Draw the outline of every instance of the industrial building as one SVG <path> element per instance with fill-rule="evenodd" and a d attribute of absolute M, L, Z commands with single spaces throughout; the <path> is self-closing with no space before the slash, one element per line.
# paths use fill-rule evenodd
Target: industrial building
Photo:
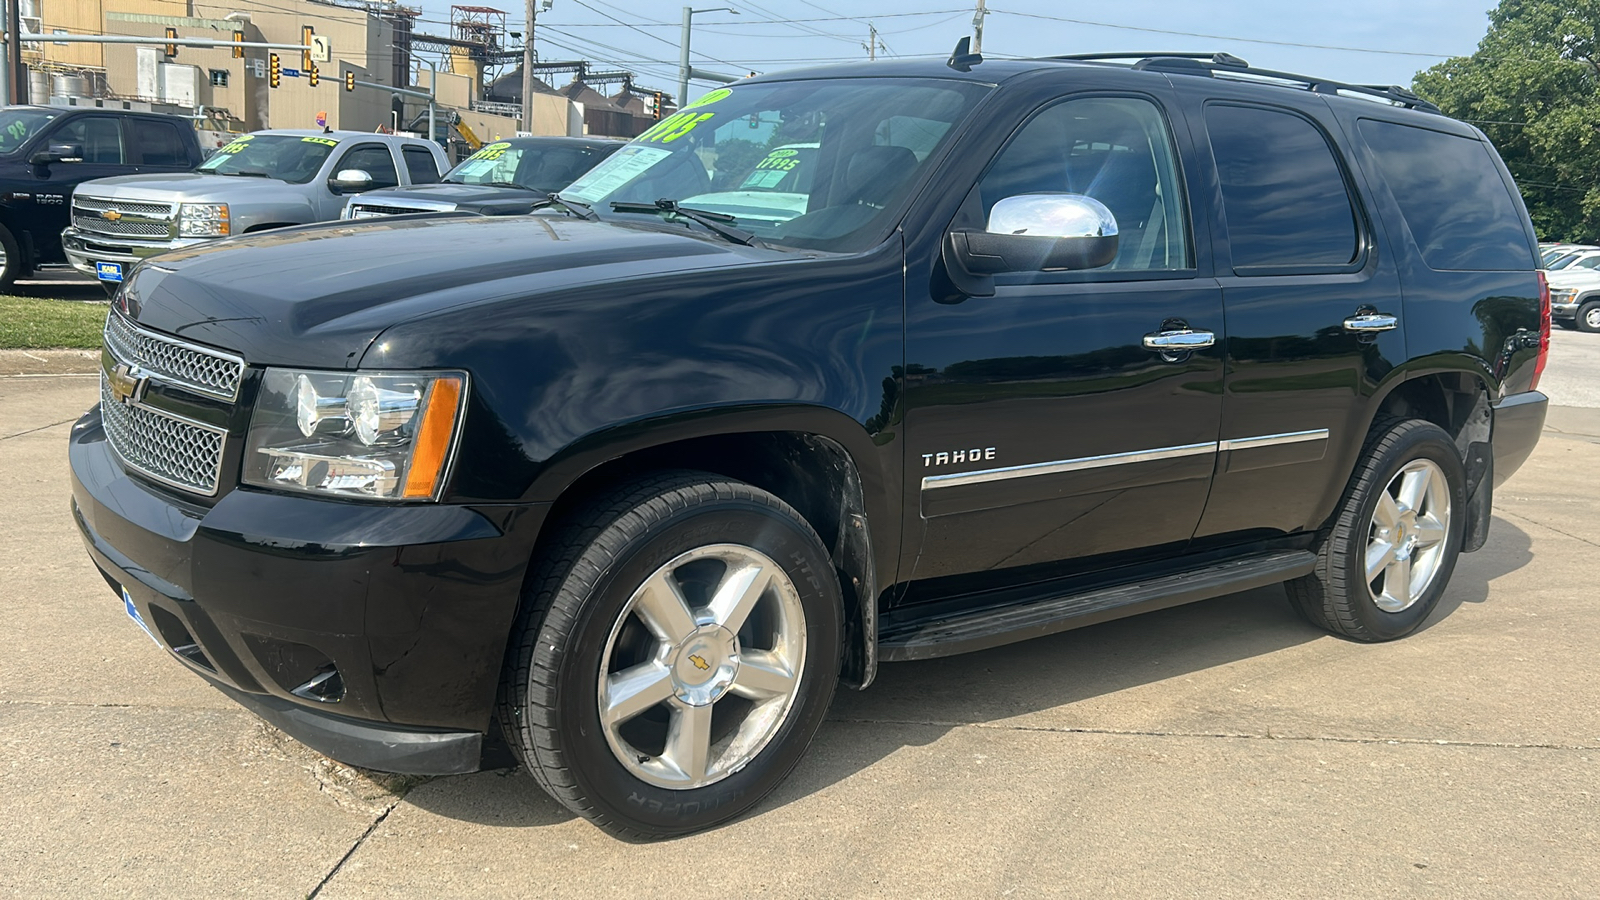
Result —
<path fill-rule="evenodd" d="M 427 100 L 398 96 L 385 85 L 434 94 L 433 135 L 458 152 L 470 151 L 483 142 L 522 133 L 635 137 L 671 108 L 669 97 L 657 110 L 659 92 L 635 87 L 631 72 L 601 71 L 581 59 L 537 63 L 531 120 L 522 122 L 522 47 L 509 47 L 505 12 L 490 7 L 453 6 L 448 35 L 422 32 L 419 9 L 388 0 L 15 0 L 24 32 L 42 35 L 119 35 L 151 38 L 151 44 L 36 42 L 22 44 L 23 76 L 16 79 L 17 102 L 127 106 L 183 114 L 219 142 L 228 134 L 262 129 L 321 127 L 370 131 L 391 129 L 429 135 Z M 171 33 L 184 38 L 315 45 L 312 52 L 253 48 L 166 46 L 159 42 Z M 272 56 L 277 56 L 277 87 L 272 86 Z M 348 77 L 360 85 L 347 91 Z"/>

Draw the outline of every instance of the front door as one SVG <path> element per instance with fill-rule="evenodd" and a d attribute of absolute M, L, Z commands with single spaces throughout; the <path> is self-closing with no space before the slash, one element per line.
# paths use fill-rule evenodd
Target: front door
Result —
<path fill-rule="evenodd" d="M 120 118 L 102 115 L 75 116 L 59 125 L 34 146 L 41 151 L 52 145 L 70 144 L 83 148 L 81 162 L 60 162 L 34 167 L 35 179 L 34 197 L 39 209 L 39 217 L 30 224 L 39 261 L 54 261 L 60 257 L 59 236 L 69 223 L 70 198 L 77 185 L 89 180 L 130 174 L 136 171 L 126 147 Z"/>
<path fill-rule="evenodd" d="M 1213 471 L 1221 412 L 1223 319 L 1220 287 L 1197 262 L 1173 114 L 1164 96 L 1120 94 L 1066 96 L 1036 111 L 998 155 L 965 205 L 956 226 L 980 226 L 998 199 L 1046 191 L 1089 195 L 1109 207 L 1119 226 L 1119 250 L 1113 263 L 1098 270 L 997 276 L 994 297 L 939 298 L 925 294 L 908 296 L 905 404 L 908 445 L 906 534 L 914 584 L 910 602 L 961 588 L 944 577 L 983 572 L 984 585 L 1027 582 L 1176 550 L 1188 543 L 1204 508 Z M 1185 329 L 1213 333 L 1216 345 L 1190 352 L 1165 354 L 1145 348 L 1145 336 Z"/>

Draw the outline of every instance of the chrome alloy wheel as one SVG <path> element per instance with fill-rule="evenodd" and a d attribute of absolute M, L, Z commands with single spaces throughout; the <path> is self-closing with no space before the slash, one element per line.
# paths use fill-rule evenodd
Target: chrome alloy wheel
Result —
<path fill-rule="evenodd" d="M 635 591 L 615 623 L 602 656 L 598 682 L 599 714 L 605 737 L 614 755 L 633 776 L 656 786 L 684 791 L 712 784 L 742 769 L 766 747 L 786 720 L 800 686 L 806 646 L 805 616 L 799 596 L 785 569 L 753 547 L 719 543 L 689 550 L 659 568 Z"/>
<path fill-rule="evenodd" d="M 1397 613 L 1408 609 L 1426 593 L 1444 561 L 1451 514 L 1451 493 L 1449 483 L 1442 469 L 1430 459 L 1417 459 L 1405 464 L 1380 494 L 1370 525 L 1365 561 L 1365 574 L 1370 595 L 1378 607 L 1385 612 Z"/>
<path fill-rule="evenodd" d="M 1584 312 L 1585 325 L 1592 331 L 1600 331 L 1600 305 L 1588 307 Z"/>

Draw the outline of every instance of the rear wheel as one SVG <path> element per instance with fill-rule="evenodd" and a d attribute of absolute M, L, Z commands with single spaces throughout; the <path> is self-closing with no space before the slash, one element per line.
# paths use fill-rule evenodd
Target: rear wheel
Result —
<path fill-rule="evenodd" d="M 1583 304 L 1578 311 L 1575 323 L 1578 330 L 1583 332 L 1594 333 L 1600 332 L 1600 300 L 1592 300 Z"/>
<path fill-rule="evenodd" d="M 501 723 L 528 770 L 557 801 L 609 831 L 630 838 L 663 838 L 702 829 L 742 814 L 776 787 L 796 764 L 821 723 L 835 687 L 840 658 L 841 604 L 838 582 L 825 549 L 808 523 L 783 501 L 755 487 L 708 474 L 676 473 L 626 485 L 573 518 L 539 566 L 509 653 L 501 700 Z"/>
<path fill-rule="evenodd" d="M 1440 427 L 1421 420 L 1399 420 L 1377 427 L 1320 549 L 1314 573 L 1287 583 L 1288 595 L 1307 620 L 1334 633 L 1361 641 L 1385 641 L 1405 636 L 1420 627 L 1442 596 L 1459 553 L 1466 512 L 1464 470 L 1452 438 Z"/>

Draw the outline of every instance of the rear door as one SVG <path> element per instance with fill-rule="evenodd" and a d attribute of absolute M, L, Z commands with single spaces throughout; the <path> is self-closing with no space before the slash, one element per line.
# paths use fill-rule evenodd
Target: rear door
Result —
<path fill-rule="evenodd" d="M 993 205 L 1005 197 L 1044 192 L 1083 193 L 1107 205 L 1121 230 L 1118 257 L 1102 270 L 997 275 L 994 297 L 942 298 L 924 291 L 908 293 L 905 382 L 907 453 L 907 546 L 917 536 L 911 602 L 961 590 L 958 582 L 938 583 L 944 577 L 986 571 L 985 585 L 1026 582 L 1179 551 L 1187 544 L 1201 515 L 1211 481 L 1221 412 L 1223 316 L 1220 290 L 1193 246 L 1193 227 L 1184 189 L 1185 127 L 1166 92 L 1063 93 L 1028 115 L 969 196 L 956 225 L 982 228 Z M 1144 347 L 1145 336 L 1186 328 L 1213 333 L 1216 347 L 1167 356 Z"/>
<path fill-rule="evenodd" d="M 177 122 L 133 116 L 125 121 L 125 130 L 127 134 L 130 153 L 139 173 L 166 173 L 188 171 L 191 167 L 189 145 Z"/>
<path fill-rule="evenodd" d="M 1181 78 L 1175 87 L 1193 99 L 1191 126 L 1215 165 L 1203 170 L 1212 204 L 1214 248 L 1225 307 L 1227 340 L 1220 453 L 1215 484 L 1196 535 L 1201 542 L 1228 542 L 1316 528 L 1332 509 L 1344 487 L 1366 429 L 1370 402 L 1380 381 L 1407 357 L 1397 266 L 1351 158 L 1330 136 L 1339 133 L 1325 102 L 1315 94 L 1287 88 L 1268 92 L 1211 79 Z"/>

